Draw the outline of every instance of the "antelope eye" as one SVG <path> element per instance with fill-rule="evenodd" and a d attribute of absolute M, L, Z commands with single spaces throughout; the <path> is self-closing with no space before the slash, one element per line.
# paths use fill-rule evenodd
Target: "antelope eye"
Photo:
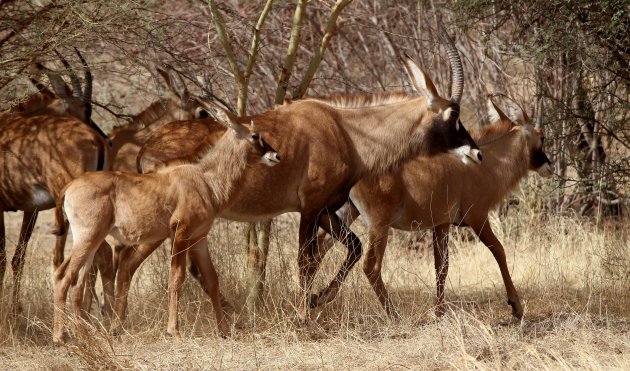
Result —
<path fill-rule="evenodd" d="M 199 116 L 201 118 L 208 118 L 209 116 L 208 112 L 202 109 L 201 111 L 200 109 Z"/>
<path fill-rule="evenodd" d="M 252 139 L 257 140 L 261 139 L 260 138 L 260 134 L 258 133 L 252 133 Z"/>

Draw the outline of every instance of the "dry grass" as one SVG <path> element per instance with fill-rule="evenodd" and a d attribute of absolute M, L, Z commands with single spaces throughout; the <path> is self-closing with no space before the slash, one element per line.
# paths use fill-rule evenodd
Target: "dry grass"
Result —
<path fill-rule="evenodd" d="M 403 317 L 401 322 L 388 321 L 359 266 L 350 276 L 338 298 L 315 314 L 309 326 L 300 326 L 294 322 L 297 285 L 296 249 L 298 215 L 289 214 L 275 221 L 265 306 L 253 318 L 238 317 L 234 338 L 227 340 L 218 339 L 210 303 L 192 279 L 186 280 L 182 317 L 183 340 L 175 341 L 165 336 L 168 249 L 159 249 L 141 268 L 131 290 L 127 333 L 117 338 L 110 337 L 104 329 L 108 321 L 96 316 L 91 326 L 74 321 L 70 329 L 76 340 L 73 345 L 57 348 L 52 346 L 50 330 L 52 312 L 50 274 L 51 237 L 47 233 L 50 214 L 42 217 L 34 234 L 25 271 L 22 315 L 14 322 L 7 314 L 8 294 L 2 300 L 0 335 L 0 369 L 52 368 L 183 368 L 272 369 L 280 368 L 375 369 L 511 368 L 516 369 L 630 369 L 630 319 L 627 275 L 630 271 L 627 227 L 610 225 L 595 227 L 587 221 L 567 217 L 543 216 L 522 207 L 511 209 L 506 217 L 491 220 L 498 237 L 504 242 L 514 280 L 525 303 L 525 320 L 520 322 L 511 318 L 498 268 L 488 250 L 462 229 L 453 231 L 451 241 L 451 266 L 447 289 L 450 312 L 438 322 L 433 315 L 434 292 L 433 259 L 430 251 L 406 249 L 410 242 L 409 234 L 396 232 L 391 235 L 384 270 L 384 278 Z M 220 221 L 211 234 L 212 255 L 220 271 L 222 291 L 237 309 L 244 305 L 245 250 L 239 224 Z M 339 246 L 326 260 L 315 286 L 321 288 L 332 276 L 345 252 Z M 18 218 L 12 215 L 8 222 L 10 255 L 17 235 Z M 365 240 L 365 228 L 358 223 L 353 228 Z M 4 285 L 11 287 L 9 273 Z"/>

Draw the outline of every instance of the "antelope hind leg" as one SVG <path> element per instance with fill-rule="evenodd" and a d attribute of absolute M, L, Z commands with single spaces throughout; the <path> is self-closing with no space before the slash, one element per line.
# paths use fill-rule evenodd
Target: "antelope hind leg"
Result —
<path fill-rule="evenodd" d="M 331 301 L 336 297 L 338 290 L 352 268 L 360 259 L 362 252 L 362 246 L 360 241 L 356 235 L 342 222 L 336 214 L 332 213 L 327 213 L 320 217 L 318 223 L 320 227 L 330 234 L 336 239 L 343 243 L 348 248 L 348 253 L 346 258 L 335 277 L 326 288 L 319 293 L 316 297 L 311 297 L 310 306 L 312 308 L 322 305 Z M 316 267 L 320 266 L 318 261 Z"/>

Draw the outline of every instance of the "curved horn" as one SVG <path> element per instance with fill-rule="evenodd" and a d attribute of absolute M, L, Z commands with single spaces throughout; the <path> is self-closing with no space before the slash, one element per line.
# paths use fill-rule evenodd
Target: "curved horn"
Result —
<path fill-rule="evenodd" d="M 82 96 L 82 99 L 86 102 L 91 102 L 93 86 L 92 85 L 93 78 L 88 64 L 85 59 L 75 46 L 75 51 L 79 58 L 83 66 L 85 85 Z"/>
<path fill-rule="evenodd" d="M 204 72 L 202 76 L 197 76 L 197 80 L 199 83 L 202 90 L 202 93 L 201 98 L 214 98 L 212 82 L 210 77 L 209 74 Z"/>
<path fill-rule="evenodd" d="M 56 50 L 54 50 L 55 53 L 61 61 L 66 69 L 70 77 L 72 85 L 72 95 L 77 98 L 81 98 L 83 94 L 82 91 L 81 84 L 76 73 L 64 57 Z"/>
<path fill-rule="evenodd" d="M 464 82 L 464 77 L 461 59 L 458 51 L 453 41 L 445 29 L 441 21 L 438 21 L 439 32 L 448 56 L 449 63 L 451 70 L 451 101 L 459 105 L 463 94 Z"/>

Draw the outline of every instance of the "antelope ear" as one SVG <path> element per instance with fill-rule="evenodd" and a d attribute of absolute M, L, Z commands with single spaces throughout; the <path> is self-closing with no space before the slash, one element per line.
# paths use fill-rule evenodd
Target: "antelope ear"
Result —
<path fill-rule="evenodd" d="M 405 53 L 403 58 L 401 60 L 414 89 L 418 93 L 426 96 L 429 108 L 436 109 L 437 98 L 439 97 L 436 89 L 428 74 L 419 66 Z"/>
<path fill-rule="evenodd" d="M 187 90 L 181 81 L 173 70 L 171 68 L 168 73 L 163 69 L 158 67 L 157 69 L 158 73 L 162 76 L 166 83 L 170 91 L 176 96 L 181 99 Z"/>
<path fill-rule="evenodd" d="M 70 89 L 64 81 L 58 72 L 49 69 L 38 63 L 34 65 L 38 71 L 42 72 L 47 76 L 56 95 L 64 100 L 70 97 L 72 93 Z"/>
<path fill-rule="evenodd" d="M 459 112 L 452 107 L 449 107 L 444 110 L 440 110 L 442 117 L 443 122 L 448 122 L 453 116 L 457 116 Z M 459 123 L 456 119 L 456 124 L 458 127 Z"/>
<path fill-rule="evenodd" d="M 525 124 L 529 122 L 529 119 L 525 112 L 520 108 L 518 107 L 510 107 L 510 116 L 513 120 L 514 121 L 521 124 Z"/>
<path fill-rule="evenodd" d="M 511 121 L 503 111 L 497 106 L 496 105 L 492 99 L 491 96 L 489 96 L 486 103 L 487 105 L 487 111 L 489 118 L 491 124 L 493 124 L 504 120 Z"/>

